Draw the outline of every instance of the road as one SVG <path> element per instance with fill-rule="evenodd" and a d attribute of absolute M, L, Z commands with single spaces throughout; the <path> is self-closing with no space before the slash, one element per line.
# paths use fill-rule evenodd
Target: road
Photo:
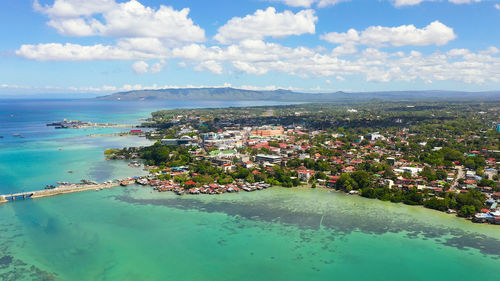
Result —
<path fill-rule="evenodd" d="M 459 185 L 458 184 L 459 179 L 464 178 L 465 178 L 465 173 L 463 168 L 465 167 L 461 166 L 458 166 L 457 176 L 456 177 L 454 181 L 453 182 L 452 187 L 455 188 Z"/>

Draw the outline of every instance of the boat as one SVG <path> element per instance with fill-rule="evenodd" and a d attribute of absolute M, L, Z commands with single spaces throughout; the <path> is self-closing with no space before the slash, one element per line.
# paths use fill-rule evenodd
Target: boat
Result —
<path fill-rule="evenodd" d="M 72 170 L 68 170 L 67 173 L 73 173 L 73 171 Z"/>
<path fill-rule="evenodd" d="M 53 185 L 52 185 L 47 185 L 43 188 L 46 189 L 53 189 L 57 187 Z"/>
<path fill-rule="evenodd" d="M 131 167 L 139 167 L 142 165 L 137 161 L 131 161 L 128 165 Z"/>
<path fill-rule="evenodd" d="M 18 133 L 14 133 L 13 136 L 15 137 L 17 137 L 22 136 Z"/>

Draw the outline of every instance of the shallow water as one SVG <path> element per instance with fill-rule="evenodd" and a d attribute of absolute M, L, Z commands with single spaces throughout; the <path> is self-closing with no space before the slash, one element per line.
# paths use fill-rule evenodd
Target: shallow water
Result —
<path fill-rule="evenodd" d="M 132 186 L 127 188 L 67 195 L 0 206 L 0 218 L 5 228 L 0 237 L 6 268 L 0 270 L 0 279 L 8 280 L 10 272 L 26 272 L 20 277 L 30 280 L 29 272 L 45 272 L 46 276 L 60 280 L 331 280 L 333 275 L 337 280 L 465 280 L 478 280 L 495 277 L 500 259 L 500 234 L 494 226 L 472 224 L 466 221 L 421 208 L 388 203 L 319 190 L 273 188 L 264 191 L 216 196 L 177 196 L 173 194 L 152 193 L 150 188 Z"/>

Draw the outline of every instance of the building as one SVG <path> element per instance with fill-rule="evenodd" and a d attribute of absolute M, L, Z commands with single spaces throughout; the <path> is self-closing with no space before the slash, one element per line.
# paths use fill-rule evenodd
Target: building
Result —
<path fill-rule="evenodd" d="M 378 132 L 373 132 L 375 133 L 372 133 L 368 135 L 368 139 L 372 141 L 379 140 L 383 140 L 386 138 Z"/>
<path fill-rule="evenodd" d="M 282 160 L 282 156 L 276 155 L 270 155 L 258 154 L 257 156 L 256 154 L 255 161 L 257 162 L 261 162 L 278 163 Z"/>
<path fill-rule="evenodd" d="M 334 176 L 330 177 L 330 178 L 327 183 L 327 187 L 334 188 L 336 185 L 339 178 L 339 176 Z"/>
<path fill-rule="evenodd" d="M 298 179 L 302 182 L 308 182 L 315 173 L 315 171 L 309 170 L 299 170 L 297 171 L 298 175 Z"/>
<path fill-rule="evenodd" d="M 493 180 L 493 177 L 497 175 L 498 175 L 498 171 L 496 169 L 492 168 L 488 168 L 484 170 L 484 177 L 490 180 Z"/>
<path fill-rule="evenodd" d="M 180 139 L 162 139 L 161 141 L 162 145 L 168 146 L 172 146 L 187 145 L 193 143 L 194 141 L 193 139 L 187 136 L 185 136 Z"/>
<path fill-rule="evenodd" d="M 413 176 L 415 176 L 422 171 L 422 168 L 412 167 L 399 167 L 401 168 L 397 170 L 402 170 L 403 173 L 408 173 L 412 175 Z M 396 171 L 395 169 L 394 171 Z"/>
<path fill-rule="evenodd" d="M 392 166 L 396 165 L 395 164 L 395 158 L 390 157 L 386 159 L 387 163 Z"/>
<path fill-rule="evenodd" d="M 210 152 L 210 157 L 228 158 L 233 158 L 237 156 L 237 151 L 235 150 L 216 150 Z"/>
<path fill-rule="evenodd" d="M 284 130 L 282 126 L 277 127 L 269 126 L 264 126 L 266 127 L 261 127 L 251 132 L 251 135 L 265 137 L 280 136 L 284 134 Z"/>

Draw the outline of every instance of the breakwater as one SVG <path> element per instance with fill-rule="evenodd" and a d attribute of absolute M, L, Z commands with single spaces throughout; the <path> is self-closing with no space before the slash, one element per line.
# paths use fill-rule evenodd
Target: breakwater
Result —
<path fill-rule="evenodd" d="M 53 196 L 70 193 L 80 192 L 92 190 L 97 190 L 108 189 L 116 187 L 120 185 L 120 182 L 112 183 L 92 184 L 88 184 L 84 185 L 76 184 L 64 186 L 59 186 L 55 188 L 51 189 L 38 190 L 19 193 L 11 194 L 0 195 L 0 203 L 4 203 L 21 200 L 41 198 L 46 197 Z"/>

